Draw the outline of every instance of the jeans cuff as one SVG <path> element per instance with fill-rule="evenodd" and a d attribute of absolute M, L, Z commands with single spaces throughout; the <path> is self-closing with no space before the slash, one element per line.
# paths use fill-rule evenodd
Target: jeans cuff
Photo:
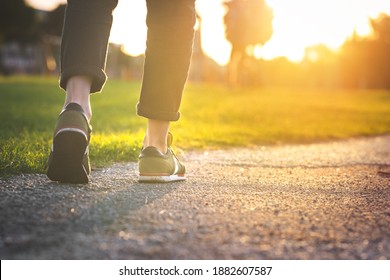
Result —
<path fill-rule="evenodd" d="M 94 67 L 87 66 L 83 65 L 78 65 L 70 67 L 69 67 L 62 71 L 60 79 L 60 87 L 66 91 L 66 87 L 68 79 L 74 76 L 80 75 L 92 77 L 92 82 L 91 86 L 90 93 L 100 92 L 102 89 L 107 79 L 105 72 L 101 69 Z"/>
<path fill-rule="evenodd" d="M 156 120 L 167 121 L 178 121 L 180 118 L 180 113 L 178 112 L 174 112 L 160 111 L 145 107 L 138 103 L 137 106 L 137 115 L 150 119 Z"/>

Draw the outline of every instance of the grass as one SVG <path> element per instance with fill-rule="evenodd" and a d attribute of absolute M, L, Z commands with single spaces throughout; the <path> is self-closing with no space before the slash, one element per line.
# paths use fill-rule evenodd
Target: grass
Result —
<path fill-rule="evenodd" d="M 182 116 L 180 121 L 172 125 L 172 131 L 175 136 L 175 146 L 185 150 L 226 148 L 234 146 L 249 146 L 322 141 L 352 137 L 385 134 L 390 132 L 390 91 L 378 90 L 327 90 L 280 88 L 232 89 L 216 85 L 195 85 L 187 84 L 181 108 Z M 45 172 L 47 157 L 50 149 L 52 132 L 64 97 L 55 78 L 33 77 L 15 77 L 11 78 L 0 78 L 0 168 L 0 174 L 35 173 Z M 93 117 L 92 121 L 93 133 L 90 150 L 92 167 L 103 167 L 115 162 L 136 160 L 140 149 L 146 121 L 136 116 L 135 112 L 140 86 L 139 82 L 111 81 L 107 83 L 103 94 L 98 94 L 92 97 Z"/>

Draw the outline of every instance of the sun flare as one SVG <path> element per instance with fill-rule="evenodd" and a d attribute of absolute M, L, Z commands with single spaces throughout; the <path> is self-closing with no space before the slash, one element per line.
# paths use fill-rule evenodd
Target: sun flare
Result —
<path fill-rule="evenodd" d="M 273 9 L 274 16 L 273 25 L 274 32 L 270 40 L 262 47 L 258 46 L 254 51 L 257 58 L 271 59 L 282 55 L 292 61 L 300 61 L 304 56 L 305 48 L 314 45 L 323 44 L 336 51 L 354 32 L 360 35 L 365 36 L 371 33 L 369 18 L 375 18 L 381 13 L 390 14 L 390 0 L 293 0 L 266 0 L 267 4 Z M 145 20 L 146 12 L 145 0 L 137 1 L 120 1 L 114 13 L 114 20 L 110 40 L 111 42 L 123 45 L 123 49 L 129 54 L 134 55 L 142 54 L 145 50 L 146 30 Z M 205 53 L 214 59 L 217 63 L 224 65 L 228 62 L 230 53 L 230 45 L 224 37 L 224 30 L 223 17 L 226 11 L 222 5 L 223 0 L 197 0 L 196 5 L 198 13 L 202 20 L 202 47 Z M 63 0 L 27 0 L 32 4 L 43 9 L 52 9 L 56 4 L 65 2 Z"/>
<path fill-rule="evenodd" d="M 293 61 L 299 61 L 303 58 L 305 50 L 308 46 L 323 44 L 332 49 L 337 49 L 355 32 L 362 36 L 367 36 L 371 32 L 369 20 L 370 17 L 377 17 L 381 12 L 390 13 L 390 2 L 383 0 L 374 0 L 370 1 L 366 0 L 331 0 L 323 1 L 301 0 L 290 1 L 286 0 L 267 0 L 267 3 L 273 8 L 274 14 L 274 19 L 273 23 L 274 33 L 270 41 L 265 44 L 261 54 L 264 58 L 269 59 L 279 56 L 284 56 Z"/>
<path fill-rule="evenodd" d="M 146 36 L 147 30 L 145 21 L 146 17 L 146 1 L 119 1 L 118 5 L 114 12 L 114 16 L 113 25 L 110 38 L 111 42 L 123 45 L 123 50 L 128 54 L 135 56 L 137 56 L 144 53 L 146 45 Z"/>

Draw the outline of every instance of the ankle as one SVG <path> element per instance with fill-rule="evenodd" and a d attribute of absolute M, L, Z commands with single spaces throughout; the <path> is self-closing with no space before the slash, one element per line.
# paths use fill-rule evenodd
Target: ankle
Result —
<path fill-rule="evenodd" d="M 80 105 L 84 112 L 88 120 L 90 120 L 92 116 L 92 112 L 91 107 L 89 102 L 86 103 L 77 101 L 78 100 L 69 100 L 67 99 L 64 104 L 63 107 L 63 109 L 65 109 L 67 105 L 71 103 L 75 103 L 79 105 Z"/>
<path fill-rule="evenodd" d="M 92 118 L 92 112 L 90 104 L 90 90 L 92 81 L 90 77 L 86 76 L 74 76 L 69 79 L 67 83 L 66 93 L 66 97 L 64 105 L 64 109 L 69 103 L 74 103 L 79 104 L 82 108 L 88 119 Z"/>
<path fill-rule="evenodd" d="M 146 133 L 144 140 L 144 147 L 152 146 L 156 148 L 161 152 L 164 154 L 167 152 L 168 146 L 167 140 L 170 123 L 169 121 L 165 121 L 148 119 L 148 125 Z"/>
<path fill-rule="evenodd" d="M 165 137 L 165 140 L 152 138 L 148 137 L 148 135 L 146 135 L 143 142 L 143 146 L 144 148 L 149 147 L 154 147 L 163 154 L 165 154 L 167 151 L 168 147 L 166 139 Z"/>

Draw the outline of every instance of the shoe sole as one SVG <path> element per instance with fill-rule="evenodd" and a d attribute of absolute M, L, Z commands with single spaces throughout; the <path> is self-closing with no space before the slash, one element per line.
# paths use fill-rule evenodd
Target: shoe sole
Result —
<path fill-rule="evenodd" d="M 53 152 L 51 161 L 49 165 L 47 174 L 50 180 L 71 183 L 82 183 L 84 184 L 89 182 L 89 175 L 83 164 L 83 158 L 87 148 L 88 142 L 84 134 L 76 131 L 64 131 L 59 133 L 54 137 L 53 144 Z"/>
<path fill-rule="evenodd" d="M 171 182 L 182 181 L 186 180 L 186 177 L 183 175 L 177 175 L 161 176 L 157 176 L 139 175 L 138 181 L 142 183 L 167 183 Z"/>

